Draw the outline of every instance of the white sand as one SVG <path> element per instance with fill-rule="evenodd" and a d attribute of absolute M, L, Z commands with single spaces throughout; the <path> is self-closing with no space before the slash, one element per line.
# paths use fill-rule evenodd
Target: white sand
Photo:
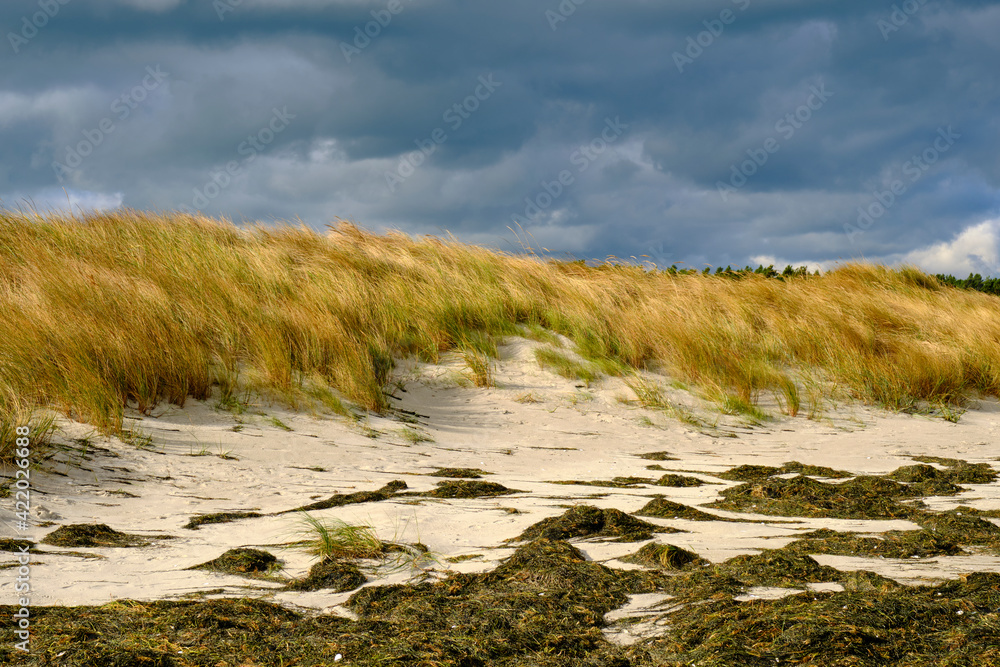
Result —
<path fill-rule="evenodd" d="M 494 390 L 457 386 L 461 365 L 455 358 L 433 367 L 405 361 L 397 370 L 406 386 L 395 406 L 423 415 L 417 428 L 433 441 L 410 444 L 399 433 L 409 426 L 395 418 L 371 417 L 367 426 L 381 433 L 373 439 L 358 425 L 338 417 L 315 417 L 259 402 L 241 416 L 215 409 L 213 402 L 190 401 L 183 409 L 163 405 L 151 415 L 130 414 L 134 427 L 153 437 L 151 450 L 96 436 L 88 426 L 63 420 L 61 439 L 69 448 L 33 469 L 33 516 L 57 524 L 18 535 L 37 541 L 60 524 L 104 523 L 121 532 L 174 536 L 142 548 L 61 548 L 39 545 L 46 553 L 33 555 L 32 581 L 34 605 L 92 605 L 122 598 L 152 600 L 223 588 L 224 595 L 259 595 L 290 605 L 339 613 L 349 594 L 275 592 L 276 584 L 184 568 L 215 558 L 228 549 L 243 546 L 265 547 L 285 562 L 287 576 L 303 576 L 312 560 L 300 550 L 272 547 L 292 539 L 300 520 L 293 514 L 181 529 L 193 515 L 226 511 L 277 512 L 343 493 L 376 489 L 393 479 L 403 479 L 413 491 L 431 490 L 440 478 L 421 475 L 440 467 L 472 467 L 495 473 L 484 479 L 524 491 L 516 495 L 474 500 L 397 499 L 314 512 L 314 516 L 371 525 L 382 538 L 425 543 L 439 560 L 432 574 L 489 569 L 513 550 L 503 542 L 532 524 L 583 503 L 635 512 L 655 493 L 694 506 L 711 502 L 728 483 L 689 488 L 650 487 L 625 489 L 550 484 L 551 480 L 608 480 L 615 476 L 659 477 L 638 454 L 666 450 L 680 459 L 659 464 L 670 470 L 720 472 L 743 463 L 774 465 L 793 460 L 861 473 L 881 474 L 912 463 L 911 455 L 934 455 L 995 464 L 1000 433 L 1000 406 L 985 400 L 954 424 L 936 418 L 891 414 L 854 405 L 825 406 L 821 419 L 783 417 L 759 427 L 742 426 L 737 418 L 720 416 L 688 393 L 673 389 L 670 394 L 718 425 L 699 431 L 657 412 L 618 402 L 633 395 L 619 378 L 604 379 L 588 389 L 538 368 L 531 351 L 540 344 L 516 338 L 503 348 Z M 795 519 L 796 523 L 758 515 L 770 524 L 647 519 L 691 532 L 655 537 L 716 561 L 785 544 L 801 532 L 818 528 L 865 532 L 918 528 L 907 521 Z M 903 561 L 818 555 L 817 561 L 845 570 L 869 569 L 906 583 L 922 583 L 975 571 L 1000 571 L 1000 557 L 977 554 Z M 959 496 L 929 499 L 933 509 L 945 509 L 963 504 L 985 509 L 1000 509 L 1000 485 L 974 487 Z M 643 543 L 623 544 L 584 540 L 576 543 L 591 559 L 618 565 L 614 559 L 637 550 Z M 13 498 L 0 502 L 5 532 L 13 536 Z M 368 585 L 408 579 L 413 573 L 405 569 L 376 578 Z M 13 599 L 14 576 L 0 576 L 0 596 Z M 444 559 L 470 554 L 482 556 L 451 565 Z M 60 554 L 67 550 L 102 556 L 89 559 Z M 514 400 L 529 392 L 541 402 L 525 403 Z M 73 439 L 92 437 L 86 451 Z M 293 430 L 282 430 L 270 420 L 275 417 Z M 12 555 L 0 552 L 0 564 L 12 562 Z"/>

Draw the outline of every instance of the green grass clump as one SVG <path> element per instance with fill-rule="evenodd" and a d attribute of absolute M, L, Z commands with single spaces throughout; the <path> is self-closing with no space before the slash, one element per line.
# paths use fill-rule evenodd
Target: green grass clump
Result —
<path fill-rule="evenodd" d="M 575 361 L 559 351 L 549 348 L 540 348 L 534 351 L 535 357 L 541 367 L 551 371 L 567 379 L 582 381 L 588 385 L 599 377 L 599 372 L 589 364 Z"/>
<path fill-rule="evenodd" d="M 413 428 L 402 428 L 399 432 L 403 439 L 412 445 L 424 442 L 434 442 L 433 438 L 418 430 Z"/>
<path fill-rule="evenodd" d="M 295 545 L 303 548 L 309 553 L 323 561 L 327 560 L 379 558 L 386 552 L 386 544 L 380 540 L 370 526 L 360 526 L 352 525 L 337 519 L 325 521 L 303 512 L 301 533 L 302 539 Z"/>
<path fill-rule="evenodd" d="M 721 402 L 721 409 L 724 414 L 735 415 L 744 417 L 749 422 L 756 425 L 762 424 L 773 419 L 773 417 L 753 404 L 750 400 L 740 396 L 726 395 Z"/>

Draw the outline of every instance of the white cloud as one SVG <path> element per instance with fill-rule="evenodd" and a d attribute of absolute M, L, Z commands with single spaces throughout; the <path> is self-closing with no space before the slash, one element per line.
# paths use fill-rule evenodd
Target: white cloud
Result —
<path fill-rule="evenodd" d="M 901 262 L 915 265 L 929 273 L 943 273 L 963 277 L 971 273 L 996 276 L 1000 274 L 1000 217 L 967 228 L 955 236 L 952 240 L 940 242 L 924 248 L 911 251 L 902 257 Z"/>

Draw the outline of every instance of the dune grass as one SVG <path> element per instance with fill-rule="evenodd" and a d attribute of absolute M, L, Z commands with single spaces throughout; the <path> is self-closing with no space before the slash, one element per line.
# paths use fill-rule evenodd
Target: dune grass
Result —
<path fill-rule="evenodd" d="M 600 367 L 659 368 L 710 395 L 727 396 L 753 406 L 762 392 L 777 395 L 794 414 L 803 376 L 871 404 L 902 410 L 923 401 L 936 405 L 957 405 L 969 394 L 1000 394 L 1000 302 L 994 296 L 951 288 L 916 270 L 853 264 L 819 277 L 791 275 L 780 280 L 751 275 L 739 280 L 707 275 L 675 275 L 627 265 L 586 266 L 504 254 L 448 240 L 369 234 L 345 222 L 322 233 L 290 226 L 240 228 L 225 222 L 179 214 L 157 214 L 123 210 L 79 218 L 0 211 L 0 433 L 40 405 L 118 433 L 126 404 L 147 412 L 162 400 L 182 405 L 187 397 L 206 399 L 216 387 L 224 398 L 249 390 L 268 393 L 294 405 L 321 397 L 336 407 L 341 398 L 366 410 L 383 410 L 394 358 L 411 355 L 434 361 L 446 350 L 466 354 L 480 385 L 491 384 L 490 365 L 497 340 L 529 330 L 558 332 L 574 342 L 581 356 Z M 0 457 L 9 459 L 11 442 L 0 443 Z"/>

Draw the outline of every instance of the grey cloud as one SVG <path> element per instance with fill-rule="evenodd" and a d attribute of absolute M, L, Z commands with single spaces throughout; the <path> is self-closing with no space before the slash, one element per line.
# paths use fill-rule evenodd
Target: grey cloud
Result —
<path fill-rule="evenodd" d="M 742 264 L 757 256 L 821 263 L 861 256 L 894 260 L 909 256 L 961 266 L 970 239 L 988 243 L 997 236 L 978 226 L 1000 216 L 1000 43 L 1000 2 L 927 3 L 887 34 L 893 3 L 720 0 L 709 2 L 584 2 L 553 29 L 545 11 L 558 11 L 559 1 L 495 3 L 401 2 L 388 21 L 389 0 L 231 0 L 222 21 L 210 3 L 187 0 L 97 0 L 66 3 L 16 54 L 7 37 L 0 44 L 0 196 L 53 200 L 65 185 L 81 205 L 124 205 L 162 209 L 190 205 L 195 194 L 236 160 L 239 170 L 202 209 L 240 219 L 301 219 L 319 227 L 339 215 L 376 229 L 392 227 L 415 233 L 453 232 L 467 240 L 511 247 L 515 215 L 552 253 L 596 258 L 650 254 L 694 264 Z M 962 136 L 868 228 L 851 237 L 844 229 L 933 141 L 938 128 L 950 125 Z M 51 166 L 110 116 L 116 126 L 64 183 L 58 182 Z M 146 66 L 158 66 L 171 75 L 124 119 L 111 112 L 114 101 L 142 81 Z M 620 140 L 580 171 L 572 158 L 616 116 L 630 126 Z M 274 108 L 285 108 L 296 117 L 248 162 L 238 147 L 267 125 Z M 474 94 L 479 76 L 491 75 L 503 84 L 453 128 L 444 114 Z M 37 1 L 17 0 L 0 5 L 0 34 L 17 34 L 38 8 Z M 780 146 L 733 192 L 721 197 L 718 189 L 771 139 Z M 574 179 L 529 220 L 525 210 L 565 170 Z M 818 86 L 834 93 L 802 120 L 800 111 Z M 370 41 L 347 61 L 342 48 L 368 27 Z M 688 54 L 689 38 L 705 44 L 680 73 L 675 53 Z M 418 161 L 412 173 L 391 189 L 385 177 Z M 429 155 L 415 156 L 437 129 L 446 135 Z M 723 10 L 735 18 L 719 30 Z"/>

